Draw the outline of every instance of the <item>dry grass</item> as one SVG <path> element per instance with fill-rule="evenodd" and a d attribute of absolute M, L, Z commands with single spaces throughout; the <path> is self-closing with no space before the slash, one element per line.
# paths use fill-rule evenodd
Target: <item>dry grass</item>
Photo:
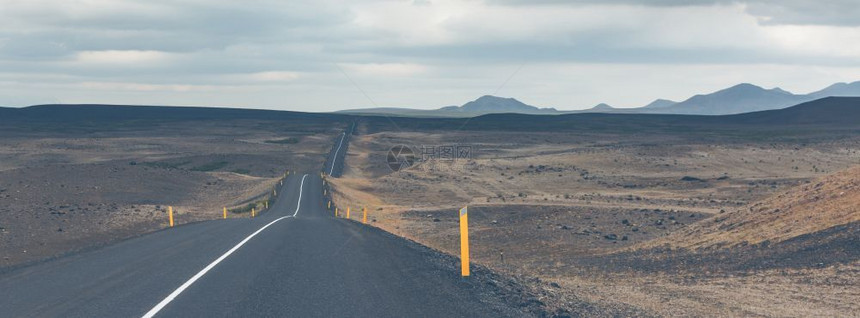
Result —
<path fill-rule="evenodd" d="M 729 247 L 741 244 L 756 244 L 766 241 L 775 243 L 805 234 L 817 232 L 831 227 L 860 221 L 860 166 L 818 179 L 750 205 L 693 225 L 664 238 L 645 243 L 641 247 L 653 247 L 667 244 L 674 247 L 703 248 L 718 246 Z"/>
<path fill-rule="evenodd" d="M 823 268 L 795 270 L 791 269 L 772 270 L 743 275 L 713 278 L 686 279 L 682 277 L 659 275 L 623 275 L 595 277 L 567 276 L 550 278 L 580 296 L 595 302 L 623 302 L 670 317 L 856 317 L 860 312 L 860 262 Z"/>
<path fill-rule="evenodd" d="M 706 217 L 725 218 L 751 206 L 764 211 L 808 211 L 789 217 L 747 215 L 750 219 L 732 217 L 721 224 L 746 222 L 747 230 L 737 234 L 714 236 L 734 241 L 780 240 L 856 220 L 857 199 L 852 175 L 857 175 L 857 167 L 845 174 L 839 173 L 860 161 L 857 138 L 822 142 L 715 142 L 712 135 L 708 144 L 678 136 L 569 135 L 549 133 L 423 132 L 386 132 L 360 136 L 351 143 L 344 178 L 332 181 L 335 202 L 373 206 L 376 226 L 451 254 L 458 253 L 455 209 L 468 204 L 479 214 L 470 217 L 473 260 L 506 271 L 538 277 L 561 284 L 563 292 L 599 303 L 627 303 L 662 316 L 765 316 L 769 317 L 858 316 L 857 263 L 824 268 L 733 273 L 685 274 L 679 275 L 617 272 L 578 268 L 574 260 L 583 257 L 599 257 L 637 245 L 671 241 L 704 227 L 708 223 L 690 223 Z M 472 147 L 472 159 L 452 161 L 429 160 L 405 171 L 393 172 L 386 166 L 385 153 L 393 145 L 457 145 L 466 142 Z M 618 234 L 618 242 L 605 239 L 605 234 Z M 500 250 L 505 252 L 505 262 L 501 263 Z M 823 185 L 813 180 L 825 177 Z M 622 235 L 629 236 L 629 241 L 620 241 Z"/>

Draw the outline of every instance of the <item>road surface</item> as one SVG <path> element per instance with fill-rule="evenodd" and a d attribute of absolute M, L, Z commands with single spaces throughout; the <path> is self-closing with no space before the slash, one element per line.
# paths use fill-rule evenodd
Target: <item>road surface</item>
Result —
<path fill-rule="evenodd" d="M 506 317 L 530 316 L 506 299 L 511 299 L 499 287 L 483 282 L 479 273 L 468 279 L 460 278 L 457 265 L 435 252 L 377 229 L 347 220 L 334 218 L 324 207 L 320 174 L 316 172 L 291 174 L 279 190 L 280 195 L 269 210 L 256 218 L 217 220 L 187 224 L 137 237 L 95 250 L 67 256 L 0 274 L 0 317 Z"/>
<path fill-rule="evenodd" d="M 349 140 L 355 129 L 355 123 L 352 123 L 347 130 L 340 134 L 334 141 L 333 147 L 324 165 L 323 173 L 333 177 L 338 177 L 341 175 L 345 162 Z"/>

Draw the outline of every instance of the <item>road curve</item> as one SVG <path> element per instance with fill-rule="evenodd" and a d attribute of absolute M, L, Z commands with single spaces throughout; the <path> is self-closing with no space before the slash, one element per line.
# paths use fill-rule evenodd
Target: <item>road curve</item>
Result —
<path fill-rule="evenodd" d="M 324 165 L 323 172 L 332 177 L 338 177 L 342 175 L 342 171 L 345 163 L 350 137 L 354 132 L 356 125 L 353 121 L 349 128 L 339 135 L 337 137 L 334 141 L 333 147 Z"/>
<path fill-rule="evenodd" d="M 0 317 L 333 317 L 521 317 L 531 315 L 505 301 L 507 296 L 497 287 L 482 282 L 479 277 L 461 278 L 456 266 L 436 252 L 377 229 L 347 220 L 333 218 L 323 205 L 322 181 L 317 172 L 305 174 L 292 174 L 279 190 L 282 195 L 273 203 L 270 210 L 256 218 L 217 220 L 183 225 L 130 239 L 105 247 L 13 270 L 0 275 Z"/>

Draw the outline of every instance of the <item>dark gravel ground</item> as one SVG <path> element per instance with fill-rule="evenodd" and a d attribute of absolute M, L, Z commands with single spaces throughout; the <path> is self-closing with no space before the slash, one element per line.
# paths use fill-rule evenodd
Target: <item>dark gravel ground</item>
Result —
<path fill-rule="evenodd" d="M 558 285 L 533 277 L 520 274 L 500 273 L 482 265 L 473 263 L 471 269 L 471 277 L 462 280 L 473 290 L 479 293 L 488 305 L 499 306 L 513 306 L 520 309 L 525 313 L 538 317 L 648 317 L 653 315 L 643 310 L 630 306 L 615 304 L 611 305 L 592 303 L 560 290 Z M 458 258 L 402 237 L 374 228 L 383 235 L 406 241 L 409 247 L 420 251 L 435 262 L 437 266 L 444 268 L 443 272 L 458 273 L 460 268 L 460 262 Z"/>

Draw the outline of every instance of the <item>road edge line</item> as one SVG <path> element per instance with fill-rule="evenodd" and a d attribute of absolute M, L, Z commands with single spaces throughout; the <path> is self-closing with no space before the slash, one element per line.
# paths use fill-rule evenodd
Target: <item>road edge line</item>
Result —
<path fill-rule="evenodd" d="M 343 136 L 335 153 L 332 160 L 331 168 L 329 173 L 330 177 L 333 173 L 333 170 L 335 166 L 337 158 L 337 156 L 345 138 L 346 134 L 344 131 Z"/>
<path fill-rule="evenodd" d="M 301 205 L 302 193 L 304 182 L 308 174 L 305 174 L 300 185 L 300 191 L 296 210 L 293 215 L 281 217 L 267 224 L 250 235 L 236 245 L 204 268 L 175 290 L 145 314 L 141 318 L 152 318 L 185 290 L 209 271 L 257 235 L 270 226 L 284 219 L 295 217 Z"/>

